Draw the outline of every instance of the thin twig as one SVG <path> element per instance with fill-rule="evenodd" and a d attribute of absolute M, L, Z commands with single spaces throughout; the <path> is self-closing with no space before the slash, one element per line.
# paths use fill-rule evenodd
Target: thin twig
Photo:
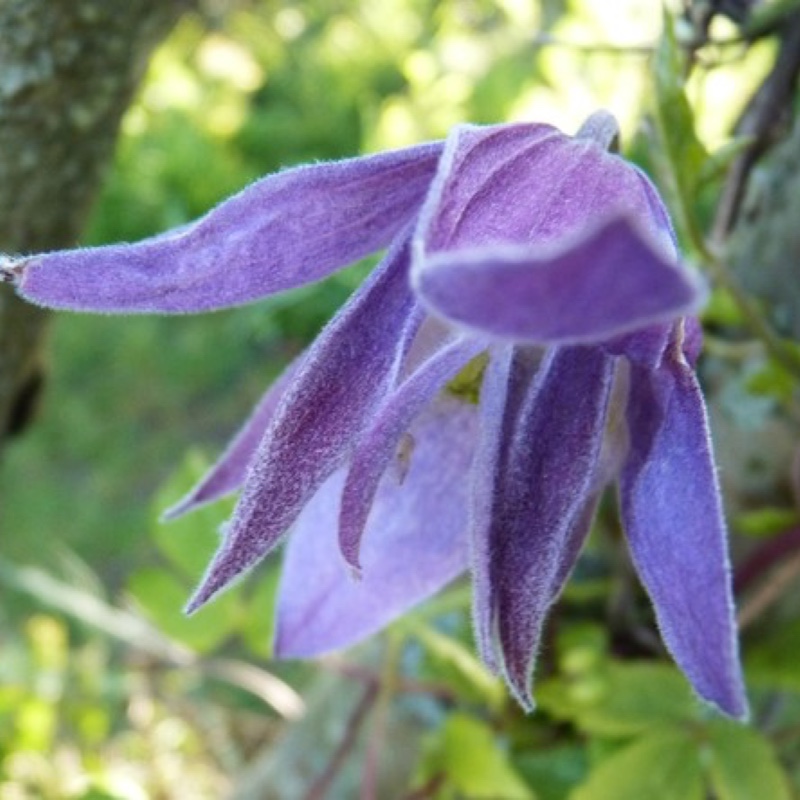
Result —
<path fill-rule="evenodd" d="M 752 167 L 773 141 L 776 129 L 784 124 L 786 111 L 790 108 L 800 66 L 800 12 L 795 12 L 787 21 L 781 37 L 780 49 L 772 70 L 750 100 L 735 129 L 737 136 L 750 138 L 753 142 L 734 160 L 720 198 L 712 230 L 712 242 L 719 248 L 734 226 Z"/>
<path fill-rule="evenodd" d="M 786 589 L 796 580 L 800 577 L 800 553 L 797 553 L 774 572 L 768 582 L 764 584 L 760 590 L 752 595 L 748 601 L 741 607 L 738 617 L 739 626 L 742 631 L 758 619 L 765 611 L 782 597 Z"/>
<path fill-rule="evenodd" d="M 331 785 L 339 773 L 348 756 L 356 745 L 361 728 L 365 720 L 372 708 L 378 696 L 378 686 L 374 684 L 368 684 L 360 700 L 347 720 L 344 735 L 332 755 L 326 767 L 314 782 L 305 796 L 304 800 L 324 800 Z"/>
<path fill-rule="evenodd" d="M 800 528 L 795 528 L 768 540 L 755 549 L 743 563 L 737 568 L 734 580 L 734 590 L 738 593 L 745 591 L 762 576 L 779 563 L 800 550 Z"/>
<path fill-rule="evenodd" d="M 444 684 L 431 681 L 423 681 L 406 678 L 402 676 L 396 676 L 393 687 L 394 691 L 399 694 L 424 694 L 435 698 L 443 702 L 452 704 L 458 701 L 458 696 L 451 688 Z M 323 666 L 341 676 L 364 683 L 366 685 L 379 685 L 381 678 L 379 673 L 366 667 L 330 658 L 323 662 Z"/>
<path fill-rule="evenodd" d="M 735 225 L 753 166 L 777 137 L 777 131 L 783 125 L 786 111 L 791 105 L 794 89 L 800 69 L 800 11 L 789 16 L 781 37 L 781 46 L 772 70 L 750 100 L 735 129 L 737 136 L 749 138 L 751 142 L 732 164 L 719 200 L 708 247 L 704 254 L 716 280 L 731 294 L 751 330 L 763 342 L 777 362 L 794 375 L 800 375 L 800 358 L 796 351 L 788 347 L 765 319 L 754 300 L 742 288 L 726 264 L 724 255 L 727 238 Z"/>
<path fill-rule="evenodd" d="M 428 800 L 435 797 L 445 780 L 445 774 L 441 772 L 437 773 L 423 785 L 405 796 L 402 800 Z"/>
<path fill-rule="evenodd" d="M 718 247 L 708 247 L 703 254 L 703 260 L 716 282 L 730 293 L 747 326 L 756 338 L 760 339 L 769 353 L 786 371 L 795 376 L 800 377 L 800 354 L 794 349 L 788 346 L 781 337 L 764 318 L 757 303 L 742 287 L 729 268 Z"/>
<path fill-rule="evenodd" d="M 378 684 L 379 693 L 372 721 L 364 759 L 360 796 L 361 800 L 377 800 L 379 767 L 386 743 L 389 714 L 392 700 L 396 694 L 399 675 L 399 660 L 402 653 L 403 637 L 391 632 L 386 637 L 387 645 Z"/>

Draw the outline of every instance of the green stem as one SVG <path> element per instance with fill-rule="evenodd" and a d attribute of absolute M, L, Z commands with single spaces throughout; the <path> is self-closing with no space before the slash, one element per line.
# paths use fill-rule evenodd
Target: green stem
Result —
<path fill-rule="evenodd" d="M 715 254 L 709 246 L 701 240 L 695 239 L 695 244 L 701 244 L 701 255 L 715 281 L 729 292 L 740 311 L 746 324 L 756 338 L 762 342 L 770 355 L 785 369 L 800 380 L 800 352 L 790 347 L 786 343 L 773 329 L 761 313 L 756 302 L 744 291 L 727 267 L 724 260 Z"/>

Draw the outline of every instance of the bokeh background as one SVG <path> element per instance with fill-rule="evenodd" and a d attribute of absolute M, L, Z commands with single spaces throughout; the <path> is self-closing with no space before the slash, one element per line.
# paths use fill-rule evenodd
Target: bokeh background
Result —
<path fill-rule="evenodd" d="M 717 288 L 705 319 L 708 342 L 700 373 L 709 394 L 745 617 L 743 645 L 755 715 L 749 728 L 725 721 L 698 705 L 659 645 L 648 606 L 626 560 L 612 496 L 605 502 L 589 546 L 553 617 L 538 669 L 538 712 L 526 717 L 473 655 L 468 585 L 460 583 L 366 645 L 317 664 L 280 664 L 269 661 L 272 602 L 281 559 L 274 557 L 241 586 L 189 620 L 179 611 L 212 551 L 232 503 L 222 503 L 168 526 L 157 516 L 199 476 L 282 367 L 314 336 L 371 267 L 364 262 L 319 284 L 234 311 L 180 318 L 57 316 L 50 332 L 46 392 L 35 424 L 7 447 L 0 470 L 3 499 L 0 511 L 0 799 L 145 800 L 149 798 L 481 798 L 507 800 L 772 799 L 800 797 L 800 622 L 797 617 L 798 568 L 777 574 L 796 558 L 798 514 L 793 473 L 798 378 L 750 331 L 731 291 Z M 689 107 L 667 105 L 667 120 L 680 132 L 692 124 L 702 147 L 718 160 L 688 201 L 688 214 L 700 230 L 709 230 L 728 166 L 744 146 L 732 135 L 749 99 L 774 67 L 780 33 L 748 39 L 728 17 L 715 17 L 708 42 L 692 45 L 689 23 L 671 8 L 678 45 L 666 43 L 660 4 L 643 0 L 605 3 L 588 0 L 303 0 L 253 0 L 186 15 L 152 60 L 146 80 L 124 119 L 115 161 L 82 242 L 90 244 L 136 239 L 185 223 L 261 175 L 289 165 L 374 151 L 441 137 L 457 122 L 547 121 L 571 133 L 598 106 L 613 110 L 623 126 L 623 150 L 648 170 L 673 204 L 682 204 L 680 174 L 697 166 L 670 157 L 663 134 L 665 86 L 687 93 Z M 692 69 L 658 77 L 667 48 L 695 54 Z M 791 15 L 799 3 L 774 2 L 766 9 Z M 685 251 L 694 258 L 697 244 L 685 234 Z"/>

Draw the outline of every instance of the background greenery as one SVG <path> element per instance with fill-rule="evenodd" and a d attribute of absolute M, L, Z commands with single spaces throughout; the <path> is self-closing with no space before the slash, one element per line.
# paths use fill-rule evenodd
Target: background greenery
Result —
<path fill-rule="evenodd" d="M 742 587 L 743 642 L 755 715 L 750 728 L 729 723 L 697 704 L 656 641 L 651 615 L 625 559 L 612 498 L 607 499 L 589 547 L 552 621 L 539 668 L 537 714 L 525 717 L 472 654 L 468 586 L 458 585 L 368 644 L 318 665 L 269 663 L 271 605 L 279 564 L 273 559 L 249 581 L 189 620 L 179 610 L 215 546 L 216 530 L 231 508 L 225 502 L 167 527 L 157 524 L 158 514 L 200 474 L 267 385 L 315 333 L 361 279 L 369 265 L 359 265 L 318 285 L 238 310 L 191 318 L 120 318 L 61 315 L 54 319 L 48 392 L 35 427 L 10 447 L 0 473 L 3 482 L 0 635 L 0 800 L 49 799 L 404 797 L 575 800 L 788 798 L 800 795 L 800 630 L 795 571 L 780 579 L 769 556 L 777 543 L 798 538 L 791 462 L 796 430 L 797 374 L 751 334 L 731 292 L 718 288 L 707 315 L 708 345 L 702 368 L 718 440 L 743 444 L 718 448 Z M 184 20 L 152 64 L 148 81 L 126 117 L 116 161 L 84 241 L 91 243 L 136 239 L 188 221 L 260 175 L 294 163 L 351 155 L 438 137 L 459 121 L 545 120 L 572 132 L 599 105 L 612 109 L 623 123 L 626 149 L 660 180 L 681 226 L 686 251 L 699 263 L 710 260 L 696 231 L 707 229 L 730 156 L 733 124 L 775 59 L 774 36 L 747 46 L 732 23 L 717 19 L 712 35 L 733 44 L 702 47 L 684 95 L 686 29 L 665 30 L 653 2 L 427 0 L 256 2 Z M 764 577 L 781 586 L 764 593 Z"/>

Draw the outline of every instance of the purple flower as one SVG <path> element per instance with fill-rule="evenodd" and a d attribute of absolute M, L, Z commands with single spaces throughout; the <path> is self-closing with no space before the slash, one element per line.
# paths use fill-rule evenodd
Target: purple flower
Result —
<path fill-rule="evenodd" d="M 24 297 L 48 307 L 109 312 L 195 312 L 238 304 L 311 281 L 380 248 L 389 247 L 383 261 L 305 353 L 269 391 L 215 467 L 168 516 L 173 516 L 241 488 L 240 500 L 208 572 L 188 606 L 194 611 L 272 551 L 291 529 L 279 598 L 275 649 L 278 656 L 311 656 L 348 645 L 379 628 L 471 567 L 473 575 L 476 635 L 482 658 L 502 674 L 523 706 L 531 707 L 531 676 L 545 618 L 577 559 L 602 491 L 616 479 L 632 560 L 652 600 L 664 642 L 700 696 L 733 717 L 747 714 L 735 634 L 725 531 L 704 406 L 692 366 L 699 346 L 699 328 L 689 316 L 704 299 L 700 282 L 679 263 L 668 215 L 646 176 L 606 148 L 616 130 L 607 114 L 598 114 L 571 138 L 546 125 L 458 126 L 445 141 L 379 155 L 292 169 L 258 182 L 187 227 L 137 244 L 52 253 L 4 263 L 3 271 Z M 477 403 L 452 388 L 469 373 L 481 400 Z"/>

